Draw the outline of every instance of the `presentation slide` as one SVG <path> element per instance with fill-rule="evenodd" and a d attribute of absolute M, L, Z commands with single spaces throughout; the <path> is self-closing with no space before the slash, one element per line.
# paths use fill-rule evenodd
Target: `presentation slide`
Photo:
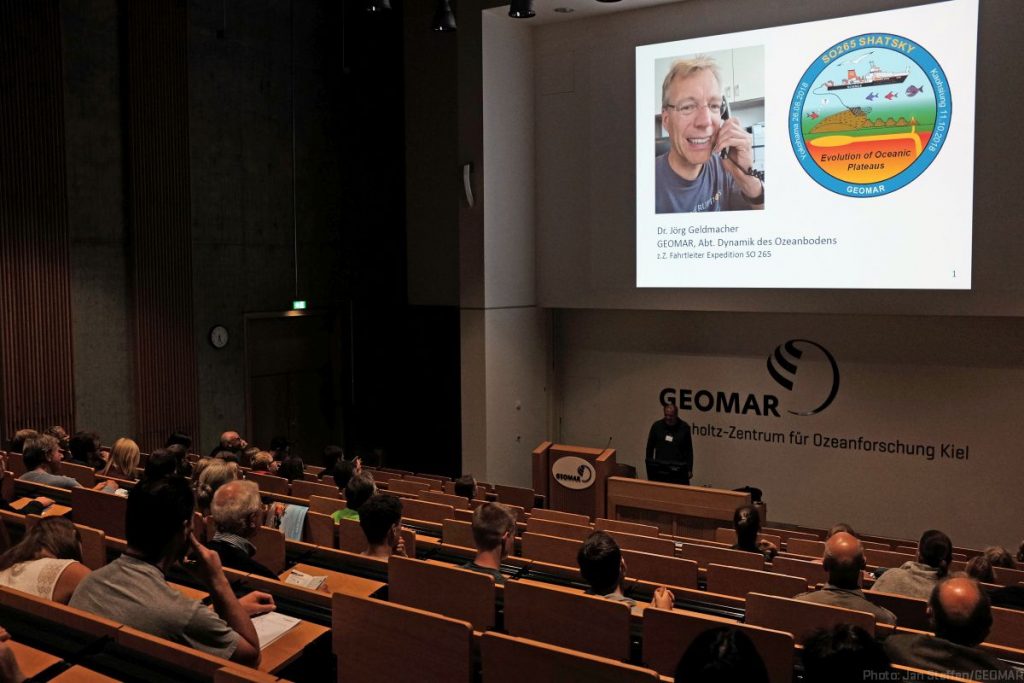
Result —
<path fill-rule="evenodd" d="M 978 0 L 950 0 L 918 7 L 637 47 L 636 52 L 636 286 L 648 288 L 971 289 L 975 88 Z"/>

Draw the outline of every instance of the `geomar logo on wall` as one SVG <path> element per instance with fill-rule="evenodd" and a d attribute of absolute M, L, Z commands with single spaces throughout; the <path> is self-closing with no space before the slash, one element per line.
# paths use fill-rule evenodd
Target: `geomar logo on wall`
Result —
<path fill-rule="evenodd" d="M 797 416 L 811 416 L 821 413 L 833 403 L 838 394 L 840 383 L 840 375 L 838 365 L 832 353 L 822 345 L 812 340 L 799 338 L 788 340 L 776 347 L 767 357 L 766 366 L 769 377 L 783 390 L 784 394 L 737 391 L 733 389 L 681 387 L 667 387 L 660 390 L 659 399 L 663 405 L 674 403 L 682 412 L 696 412 L 781 417 L 780 409 Z"/>

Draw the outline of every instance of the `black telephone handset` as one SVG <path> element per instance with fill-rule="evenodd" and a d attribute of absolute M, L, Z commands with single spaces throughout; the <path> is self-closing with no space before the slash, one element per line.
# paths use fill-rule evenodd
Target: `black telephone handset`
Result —
<path fill-rule="evenodd" d="M 723 123 L 730 118 L 729 106 L 726 98 L 723 95 L 721 105 L 721 119 Z M 720 153 L 722 159 L 727 159 L 729 152 L 729 148 L 723 148 Z"/>

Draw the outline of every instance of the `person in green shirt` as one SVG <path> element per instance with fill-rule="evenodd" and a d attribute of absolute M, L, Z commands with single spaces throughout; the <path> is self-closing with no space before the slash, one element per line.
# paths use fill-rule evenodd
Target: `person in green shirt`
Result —
<path fill-rule="evenodd" d="M 361 472 L 351 478 L 345 488 L 346 507 L 333 512 L 332 517 L 337 524 L 343 519 L 359 520 L 359 508 L 378 491 L 372 476 L 369 472 Z"/>

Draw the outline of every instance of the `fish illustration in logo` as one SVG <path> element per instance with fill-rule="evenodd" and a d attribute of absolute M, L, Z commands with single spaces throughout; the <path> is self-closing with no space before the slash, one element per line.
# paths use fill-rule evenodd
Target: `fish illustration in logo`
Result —
<path fill-rule="evenodd" d="M 911 85 L 906 90 L 906 94 L 908 97 L 912 97 L 924 91 L 924 86 L 919 87 Z"/>
<path fill-rule="evenodd" d="M 890 101 L 894 98 L 898 97 L 898 95 L 890 91 L 886 96 L 885 94 L 885 99 L 890 100 Z"/>
<path fill-rule="evenodd" d="M 808 114 L 807 115 L 808 118 L 815 119 L 819 118 L 819 116 L 818 112 L 814 111 L 813 111 Z"/>
<path fill-rule="evenodd" d="M 873 92 L 868 95 L 867 95 L 865 99 L 869 101 L 872 101 L 878 97 L 877 93 Z"/>

